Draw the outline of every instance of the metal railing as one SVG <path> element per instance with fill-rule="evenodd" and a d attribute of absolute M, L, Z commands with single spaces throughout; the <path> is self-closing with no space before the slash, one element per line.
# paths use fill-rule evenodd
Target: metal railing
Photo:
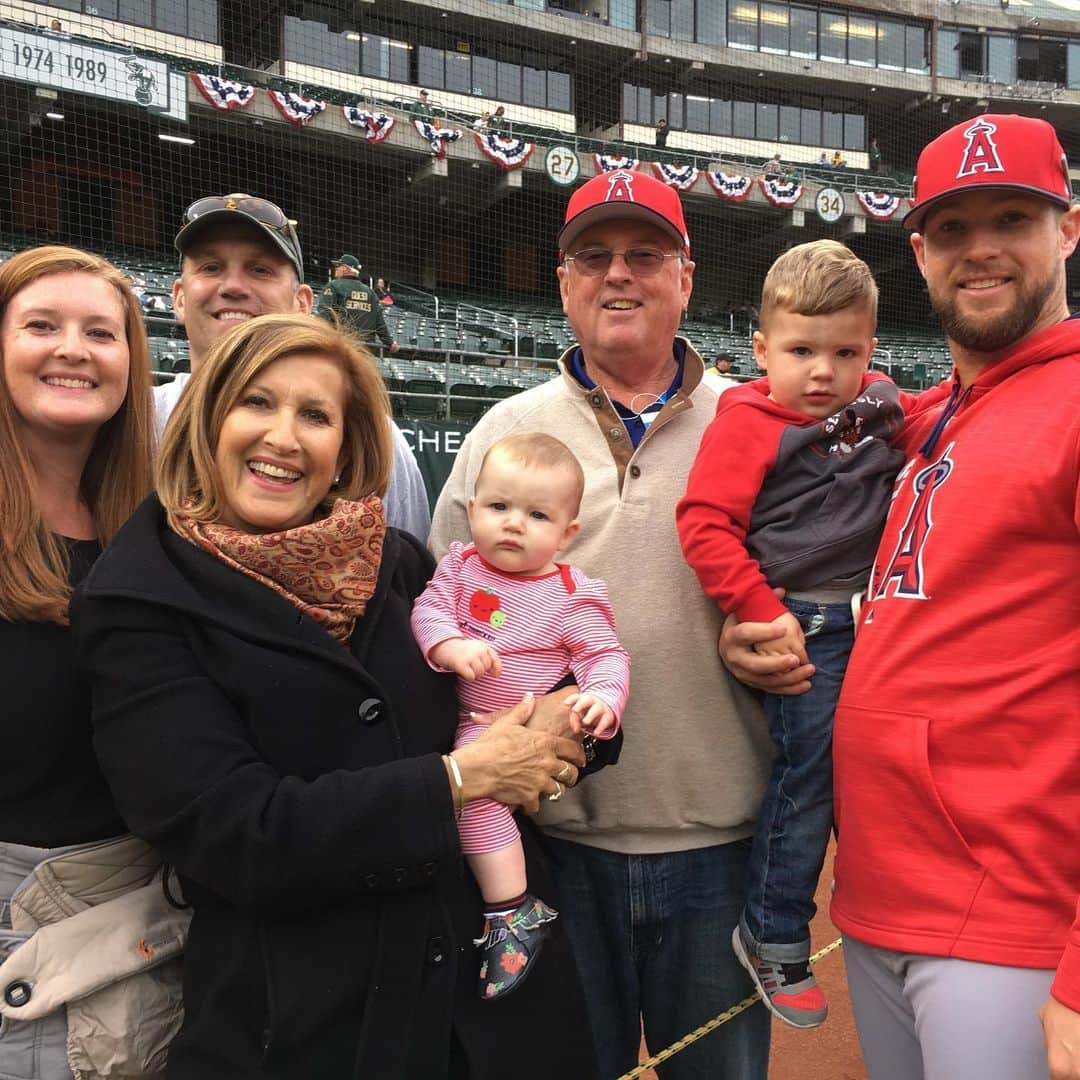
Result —
<path fill-rule="evenodd" d="M 437 295 L 418 288 L 414 286 L 404 284 L 395 280 L 393 288 L 395 303 L 400 303 L 401 309 L 423 314 L 427 314 L 437 320 L 440 318 L 440 301 Z"/>

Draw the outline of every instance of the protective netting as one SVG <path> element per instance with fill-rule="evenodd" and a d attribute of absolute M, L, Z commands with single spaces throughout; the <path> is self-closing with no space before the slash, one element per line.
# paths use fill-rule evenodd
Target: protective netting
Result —
<path fill-rule="evenodd" d="M 177 262 L 170 245 L 186 205 L 201 195 L 245 191 L 275 200 L 298 222 L 309 282 L 319 291 L 342 252 L 358 256 L 366 280 L 386 280 L 388 323 L 402 350 L 383 362 L 400 411 L 468 422 L 492 399 L 543 378 L 571 336 L 557 300 L 554 240 L 569 190 L 599 169 L 638 166 L 682 187 L 697 270 L 686 332 L 707 356 L 727 350 L 743 374 L 750 372 L 749 336 L 764 271 L 784 247 L 823 235 L 843 239 L 871 264 L 882 288 L 880 361 L 910 386 L 936 378 L 948 361 L 901 226 L 918 149 L 935 133 L 982 111 L 1015 111 L 1049 118 L 1080 164 L 1080 21 L 1069 5 L 1008 0 L 871 6 L 857 9 L 759 0 L 481 0 L 266 2 L 255 0 L 68 0 L 48 5 L 17 0 L 0 4 L 0 87 L 5 167 L 0 189 L 0 246 L 6 251 L 57 239 L 98 250 L 129 270 L 143 292 L 159 372 L 186 365 L 183 331 L 173 322 L 169 292 Z"/>

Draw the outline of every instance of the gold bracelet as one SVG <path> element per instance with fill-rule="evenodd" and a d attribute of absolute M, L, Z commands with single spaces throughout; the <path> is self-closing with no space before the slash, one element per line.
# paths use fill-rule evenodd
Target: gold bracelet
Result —
<path fill-rule="evenodd" d="M 464 810 L 465 803 L 464 794 L 464 784 L 458 763 L 452 754 L 443 755 L 443 760 L 452 775 L 455 790 L 454 795 L 455 809 L 455 818 L 460 819 Z"/>

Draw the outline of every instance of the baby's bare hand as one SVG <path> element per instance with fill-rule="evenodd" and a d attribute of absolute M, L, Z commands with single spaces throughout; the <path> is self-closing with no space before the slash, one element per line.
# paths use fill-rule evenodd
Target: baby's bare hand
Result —
<path fill-rule="evenodd" d="M 616 723 L 613 711 L 607 703 L 591 693 L 575 693 L 564 699 L 564 704 L 570 705 L 570 718 L 575 732 L 584 730 L 598 737 L 607 737 L 614 730 Z"/>
<path fill-rule="evenodd" d="M 489 673 L 495 676 L 501 675 L 501 660 L 496 650 L 484 642 L 461 638 L 455 638 L 439 643 L 430 652 L 430 658 L 438 666 L 453 672 L 468 681 L 473 681 Z"/>

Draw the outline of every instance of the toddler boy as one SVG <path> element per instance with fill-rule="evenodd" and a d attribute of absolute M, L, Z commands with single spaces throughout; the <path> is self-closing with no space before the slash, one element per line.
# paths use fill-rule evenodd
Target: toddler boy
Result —
<path fill-rule="evenodd" d="M 775 622 L 784 635 L 758 647 L 761 651 L 793 655 L 816 666 L 810 691 L 798 696 L 765 695 L 766 712 L 777 751 L 752 844 L 745 909 L 733 935 L 733 948 L 773 1014 L 796 1028 L 822 1024 L 828 1007 L 811 971 L 809 923 L 816 909 L 813 899 L 833 821 L 831 745 L 833 714 L 854 636 L 853 606 L 868 577 L 903 454 L 889 444 L 903 423 L 902 396 L 889 378 L 867 368 L 876 343 L 877 288 L 867 265 L 840 243 L 823 240 L 794 247 L 777 258 L 765 279 L 754 355 L 767 377 L 725 392 L 700 447 L 676 515 L 684 554 L 710 597 L 742 621 Z M 787 590 L 784 602 L 775 597 L 774 586 Z"/>

